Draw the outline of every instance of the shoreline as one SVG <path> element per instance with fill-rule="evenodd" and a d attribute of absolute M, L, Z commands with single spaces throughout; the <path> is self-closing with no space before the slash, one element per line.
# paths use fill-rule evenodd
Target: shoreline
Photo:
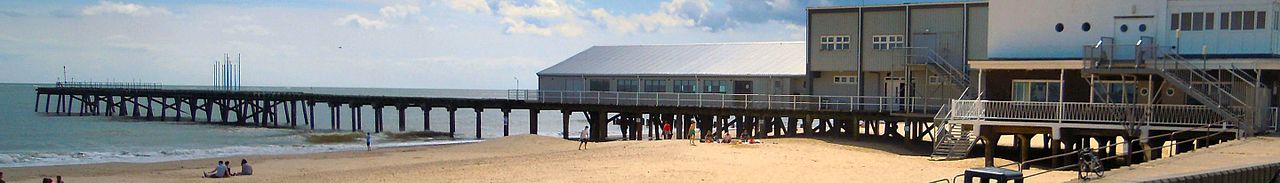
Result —
<path fill-rule="evenodd" d="M 518 135 L 472 143 L 444 145 L 385 148 L 369 151 L 353 151 L 287 155 L 265 155 L 226 157 L 151 163 L 109 163 L 16 168 L 0 168 L 14 182 L 36 181 L 45 176 L 61 175 L 70 182 L 495 182 L 580 182 L 584 181 L 629 182 L 784 181 L 841 181 L 856 180 L 890 182 L 926 182 L 959 174 L 966 168 L 981 166 L 981 158 L 952 161 L 929 161 L 927 156 L 914 155 L 916 150 L 896 144 L 901 141 L 864 140 L 860 141 L 825 138 L 791 138 L 761 139 L 765 143 L 745 145 L 719 144 L 699 144 L 691 146 L 684 140 L 636 141 L 617 141 L 590 143 L 587 150 L 576 150 L 577 142 L 547 136 Z M 208 171 L 216 161 L 235 161 L 246 158 L 254 167 L 256 175 L 217 179 L 200 178 L 200 172 Z M 1075 175 L 1058 172 L 1040 176 L 1036 182 L 1067 181 Z M 233 172 L 240 168 L 233 165 Z"/>

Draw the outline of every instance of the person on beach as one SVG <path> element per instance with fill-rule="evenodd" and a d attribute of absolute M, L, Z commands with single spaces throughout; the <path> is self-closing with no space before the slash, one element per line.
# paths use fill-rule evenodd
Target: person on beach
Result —
<path fill-rule="evenodd" d="M 585 127 L 584 128 L 580 134 L 580 143 L 578 151 L 579 150 L 587 149 L 586 148 L 589 131 L 589 126 Z"/>
<path fill-rule="evenodd" d="M 45 177 L 47 178 L 43 178 L 42 181 L 42 183 L 53 183 L 53 180 L 49 178 Z"/>
<path fill-rule="evenodd" d="M 62 179 L 62 176 L 58 175 L 60 176 L 56 176 L 55 181 L 57 183 L 64 183 Z"/>
<path fill-rule="evenodd" d="M 663 125 L 663 130 L 664 138 L 667 139 L 672 139 L 672 127 L 670 122 L 664 122 Z"/>
<path fill-rule="evenodd" d="M 366 133 L 366 143 L 367 151 L 371 151 L 371 133 L 367 132 Z"/>
<path fill-rule="evenodd" d="M 230 169 L 230 162 L 232 161 L 224 161 L 224 165 L 223 166 L 225 170 L 224 169 L 225 174 L 223 174 L 227 177 L 235 176 L 234 172 Z"/>
<path fill-rule="evenodd" d="M 242 159 L 241 163 L 242 169 L 237 175 L 253 175 L 253 169 L 251 165 L 249 165 L 246 159 Z"/>
<path fill-rule="evenodd" d="M 225 177 L 225 172 L 226 174 L 225 168 L 226 168 L 224 163 L 222 162 L 224 161 L 219 161 L 217 165 L 214 170 L 210 172 L 204 173 L 204 177 L 209 178 L 220 178 Z"/>
<path fill-rule="evenodd" d="M 3 172 L 0 172 L 0 183 L 6 183 L 3 179 Z"/>

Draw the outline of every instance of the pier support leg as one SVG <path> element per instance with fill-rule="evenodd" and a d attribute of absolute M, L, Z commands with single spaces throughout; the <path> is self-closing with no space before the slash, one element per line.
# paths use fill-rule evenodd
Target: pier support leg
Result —
<path fill-rule="evenodd" d="M 405 114 L 404 109 L 405 111 L 406 107 L 402 105 L 398 105 L 397 104 L 396 109 L 398 113 L 398 130 L 402 132 L 406 130 L 406 123 Z"/>
<path fill-rule="evenodd" d="M 1061 141 L 1055 138 L 1049 138 L 1050 143 L 1049 148 L 1050 146 L 1050 155 L 1057 155 L 1060 151 L 1061 153 Z M 1051 167 L 1058 167 L 1061 165 L 1059 160 L 1061 159 L 1060 157 L 1058 158 L 1052 158 L 1051 161 Z"/>
<path fill-rule="evenodd" d="M 481 129 L 482 123 L 482 112 L 485 110 L 482 108 L 475 108 L 474 110 L 476 114 L 475 121 L 476 119 L 476 123 L 475 127 L 476 131 L 475 137 L 476 135 L 476 139 L 482 139 L 482 127 Z"/>
<path fill-rule="evenodd" d="M 529 118 L 530 134 L 538 135 L 538 115 L 540 111 L 537 109 L 529 109 Z"/>
<path fill-rule="evenodd" d="M 509 125 L 510 117 L 509 119 L 510 109 L 502 109 L 503 117 L 503 136 L 509 136 Z"/>
<path fill-rule="evenodd" d="M 375 122 L 375 133 L 381 133 L 383 130 L 383 117 L 382 119 L 383 107 L 381 106 L 374 106 Z"/>
<path fill-rule="evenodd" d="M 447 108 L 446 108 L 449 114 L 449 132 L 451 135 L 456 134 L 456 116 L 455 111 L 458 109 L 451 107 Z"/>
<path fill-rule="evenodd" d="M 340 129 L 341 119 L 340 121 L 341 117 L 340 106 L 343 104 L 330 104 L 331 112 L 331 129 L 334 130 L 342 130 Z"/>
<path fill-rule="evenodd" d="M 981 137 L 984 142 L 984 165 L 987 167 L 993 167 L 995 163 L 994 160 L 995 153 L 995 149 L 1001 136 L 997 134 L 987 131 L 989 132 L 983 132 Z"/>
<path fill-rule="evenodd" d="M 589 135 L 590 139 L 594 141 L 601 141 L 605 140 L 606 136 L 607 130 L 606 118 L 608 117 L 606 112 L 600 111 L 591 111 L 586 113 L 589 121 L 590 131 Z"/>
<path fill-rule="evenodd" d="M 1029 151 L 1031 143 L 1030 142 L 1030 137 L 1026 134 L 1016 134 L 1016 139 L 1020 153 L 1020 157 L 1019 162 L 1027 162 L 1029 155 Z M 1030 167 L 1029 164 L 1024 164 L 1018 168 L 1022 169 L 1027 169 Z"/>
<path fill-rule="evenodd" d="M 146 98 L 147 103 L 146 107 L 147 109 L 146 120 L 151 120 L 154 116 L 153 109 L 154 111 L 152 99 L 151 97 L 147 97 L 147 100 Z"/>
<path fill-rule="evenodd" d="M 567 139 L 569 139 L 569 133 L 568 135 L 569 127 L 570 116 L 572 113 L 572 111 L 561 110 L 563 123 L 562 126 L 562 138 Z"/>
<path fill-rule="evenodd" d="M 41 96 L 45 95 L 37 93 L 34 105 L 35 107 L 35 108 L 33 112 L 39 112 L 40 106 L 41 106 L 40 103 Z"/>

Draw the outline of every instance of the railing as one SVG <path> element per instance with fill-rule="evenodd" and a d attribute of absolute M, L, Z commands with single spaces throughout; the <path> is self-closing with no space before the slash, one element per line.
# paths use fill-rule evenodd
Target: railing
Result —
<path fill-rule="evenodd" d="M 967 87 L 970 83 L 968 76 L 964 69 L 968 67 L 957 67 L 951 62 L 931 48 L 927 47 L 905 47 L 902 49 L 909 49 L 913 54 L 908 56 L 921 59 L 911 59 L 914 64 L 929 64 L 934 65 L 935 68 L 938 68 L 939 72 L 943 74 L 955 85 L 961 87 Z M 917 52 L 923 52 L 919 54 L 914 54 Z"/>
<path fill-rule="evenodd" d="M 134 89 L 160 89 L 161 85 L 157 83 L 133 82 L 56 82 L 54 87 L 63 88 L 111 88 Z"/>
<path fill-rule="evenodd" d="M 855 96 L 782 95 L 756 94 L 691 93 L 647 92 L 575 91 L 510 90 L 507 95 L 509 99 L 540 103 L 585 104 L 639 106 L 703 107 L 714 108 L 762 109 L 771 110 L 805 110 L 830 111 L 885 112 L 899 112 L 922 113 L 937 112 L 948 99 L 942 98 L 907 97 Z"/>
<path fill-rule="evenodd" d="M 1132 110 L 1145 111 L 1150 111 L 1153 115 L 1143 123 L 1154 125 L 1203 125 L 1224 120 L 1208 107 L 1199 105 L 1143 104 L 1095 103 L 1069 102 L 1036 102 L 1014 101 L 964 100 L 953 100 L 951 104 L 953 118 L 960 119 L 1003 120 L 1068 123 L 1104 123 L 1123 124 L 1128 121 L 1127 117 L 1114 115 L 1113 111 L 1128 111 Z M 1241 111 L 1245 108 L 1235 107 L 1230 110 Z M 1273 116 L 1272 123 L 1276 120 Z"/>

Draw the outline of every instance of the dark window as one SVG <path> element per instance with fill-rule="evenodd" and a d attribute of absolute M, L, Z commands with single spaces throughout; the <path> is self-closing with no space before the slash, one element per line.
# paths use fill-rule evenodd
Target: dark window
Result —
<path fill-rule="evenodd" d="M 1176 14 L 1171 14 L 1170 23 L 1170 30 L 1176 30 L 1180 29 L 1180 14 L 1174 13 Z"/>
<path fill-rule="evenodd" d="M 1128 28 L 1128 26 L 1126 25 L 1121 25 L 1120 27 L 1120 31 L 1123 32 L 1127 32 Z"/>
<path fill-rule="evenodd" d="M 1229 30 L 1231 21 L 1230 20 L 1231 14 L 1228 12 L 1224 12 L 1220 14 L 1220 30 Z"/>
<path fill-rule="evenodd" d="M 1232 12 L 1230 21 L 1231 23 L 1230 29 L 1233 30 L 1241 30 L 1242 27 L 1241 24 L 1243 21 L 1243 12 L 1238 11 L 1236 12 Z"/>
<path fill-rule="evenodd" d="M 1140 24 L 1138 28 L 1139 31 L 1141 32 L 1145 32 L 1147 30 L 1147 26 L 1144 24 Z"/>
<path fill-rule="evenodd" d="M 1061 23 L 1059 23 L 1055 25 L 1055 30 L 1058 32 L 1062 32 L 1064 29 L 1064 25 Z"/>
<path fill-rule="evenodd" d="M 1255 28 L 1256 18 L 1256 16 L 1255 11 L 1245 11 L 1243 14 L 1243 30 L 1251 30 Z"/>
<path fill-rule="evenodd" d="M 610 91 L 610 81 L 608 80 L 592 79 L 594 80 L 590 80 L 589 86 L 591 91 Z"/>
<path fill-rule="evenodd" d="M 645 92 L 666 92 L 666 81 L 664 80 L 645 80 L 645 84 L 644 89 Z"/>
<path fill-rule="evenodd" d="M 1190 13 L 1181 13 L 1182 17 L 1180 24 L 1181 30 L 1185 31 L 1189 31 L 1194 30 L 1196 29 L 1193 24 L 1194 18 L 1192 14 Z"/>
<path fill-rule="evenodd" d="M 1265 29 L 1266 21 L 1267 16 L 1265 11 L 1260 11 L 1258 12 L 1257 13 L 1257 23 L 1255 24 L 1257 29 Z"/>
<path fill-rule="evenodd" d="M 617 90 L 623 92 L 638 92 L 640 88 L 640 85 L 639 80 L 629 79 L 625 80 L 617 80 Z"/>
<path fill-rule="evenodd" d="M 1205 22 L 1204 26 L 1204 30 L 1213 30 L 1214 28 L 1214 14 L 1212 13 L 1204 13 L 1205 18 L 1204 20 Z"/>
<path fill-rule="evenodd" d="M 1087 32 L 1091 29 L 1091 27 L 1090 23 L 1086 22 L 1084 23 L 1083 23 L 1081 27 L 1082 31 Z"/>

